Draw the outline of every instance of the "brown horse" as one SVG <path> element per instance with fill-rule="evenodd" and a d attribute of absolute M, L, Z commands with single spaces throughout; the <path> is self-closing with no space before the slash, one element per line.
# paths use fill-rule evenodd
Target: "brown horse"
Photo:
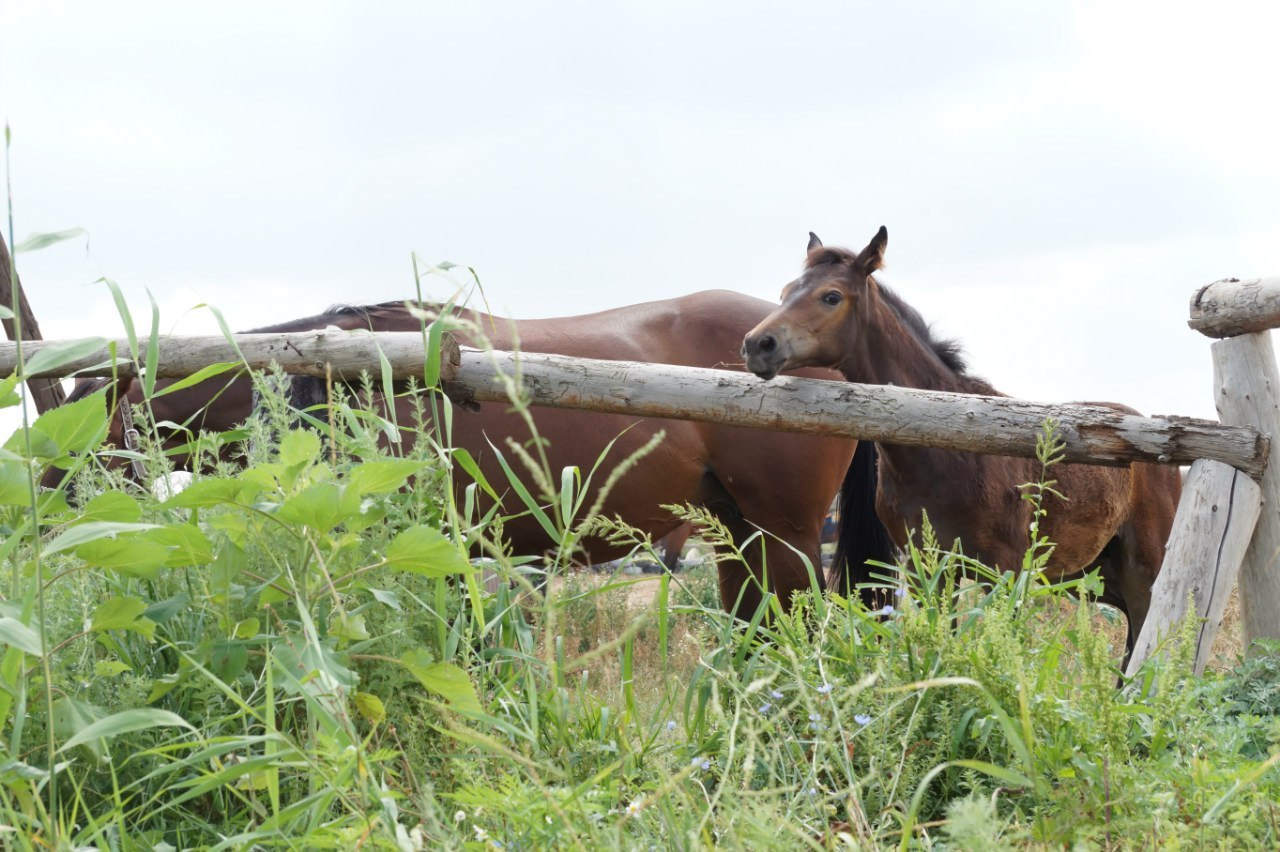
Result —
<path fill-rule="evenodd" d="M 936 341 L 918 313 L 872 276 L 882 265 L 888 234 L 883 227 L 862 252 L 826 247 L 811 233 L 803 275 L 783 288 L 782 304 L 748 333 L 742 346 L 749 370 L 767 381 L 782 371 L 808 366 L 834 367 L 849 381 L 974 394 L 999 395 L 987 382 L 968 374 L 955 341 Z M 1065 500 L 1048 497 L 1043 532 L 1056 544 L 1046 574 L 1051 579 L 1066 578 L 1098 565 L 1105 584 L 1101 600 L 1125 612 L 1129 628 L 1127 648 L 1131 649 L 1149 609 L 1151 587 L 1159 570 L 1180 492 L 1177 468 L 1137 463 L 1123 469 L 1064 463 L 1051 471 Z M 879 445 L 877 512 L 898 546 L 905 545 L 910 530 L 920 530 L 924 512 L 944 544 L 963 538 L 965 553 L 1000 569 L 1018 570 L 1029 543 L 1030 508 L 1019 487 L 1039 478 L 1036 461 L 919 447 Z M 844 568 L 851 583 L 869 579 L 865 565 L 850 559 Z"/>
<path fill-rule="evenodd" d="M 176 470 L 191 470 L 191 462 L 187 448 L 200 432 L 225 435 L 242 426 L 253 411 L 254 390 L 252 380 L 242 373 L 231 373 L 156 397 L 177 382 L 176 378 L 157 380 L 152 398 L 146 403 L 162 447 Z M 66 402 L 74 402 L 106 389 L 106 403 L 112 414 L 104 444 L 120 449 L 127 448 L 126 429 L 119 407 L 124 402 L 136 407 L 145 403 L 142 385 L 128 376 L 114 382 L 108 378 L 78 379 Z M 289 332 L 314 330 L 328 327 L 375 330 L 375 320 L 361 309 L 344 307 L 282 324 L 253 329 L 245 333 Z M 40 484 L 49 488 L 56 487 L 65 478 L 65 470 L 51 466 L 43 476 Z M 123 456 L 111 454 L 103 456 L 103 465 L 109 468 L 123 468 L 130 462 Z M 237 451 L 233 441 L 222 446 L 219 451 L 224 460 L 233 461 Z"/>
<path fill-rule="evenodd" d="M 767 569 L 768 587 L 784 602 L 810 585 L 804 560 L 820 571 L 820 530 L 823 517 L 843 479 L 873 490 L 872 466 L 861 452 L 853 465 L 854 441 L 682 421 L 659 420 L 556 409 L 538 409 L 534 418 L 554 474 L 575 465 L 585 473 L 616 439 L 604 466 L 606 471 L 644 445 L 661 429 L 666 439 L 616 484 L 602 507 L 605 516 L 617 516 L 657 540 L 682 524 L 660 505 L 689 502 L 709 508 L 741 544 L 763 529 L 746 550 L 750 571 L 759 580 Z M 463 337 L 463 344 L 490 343 L 494 348 L 736 370 L 742 370 L 739 350 L 742 333 L 768 315 L 772 304 L 725 291 L 711 291 L 665 301 L 630 306 L 584 316 L 533 320 L 511 320 L 471 311 L 458 311 L 486 340 Z M 152 401 L 156 419 L 215 429 L 232 428 L 249 415 L 251 392 L 248 380 L 214 381 Z M 509 437 L 523 444 L 531 439 L 526 423 L 505 404 L 482 403 L 474 410 L 459 408 L 453 414 L 453 441 L 476 459 L 485 478 L 499 491 L 507 481 L 493 449 Z M 419 330 L 422 323 L 397 302 L 336 311 L 257 331 L 291 331 L 333 325 L 388 331 Z M 728 561 L 720 565 L 721 596 L 726 608 L 750 615 L 761 602 L 761 583 L 750 581 L 741 566 Z M 542 555 L 556 544 L 528 513 L 508 519 L 503 528 L 515 554 Z M 603 562 L 623 556 L 628 550 L 595 538 L 585 543 L 584 561 Z M 295 379 L 296 400 L 324 398 L 323 381 Z M 225 388 L 218 403 L 201 413 L 198 388 Z M 112 418 L 112 441 L 120 446 L 119 418 Z M 828 370 L 806 370 L 803 375 L 839 378 Z M 505 508 L 516 515 L 523 508 L 513 495 Z M 174 433 L 172 443 L 178 447 L 188 436 Z M 591 485 L 598 489 L 604 476 L 596 476 Z M 862 516 L 877 525 L 872 512 Z"/>

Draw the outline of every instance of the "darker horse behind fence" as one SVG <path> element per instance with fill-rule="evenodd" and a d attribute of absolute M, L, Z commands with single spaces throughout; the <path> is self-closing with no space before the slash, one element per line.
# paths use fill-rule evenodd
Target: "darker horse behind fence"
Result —
<path fill-rule="evenodd" d="M 748 369 L 766 380 L 785 370 L 809 366 L 838 368 L 847 381 L 986 395 L 999 394 L 988 383 L 967 373 L 955 342 L 936 340 L 917 312 L 871 276 L 881 267 L 888 235 L 883 227 L 861 253 L 826 247 L 811 233 L 804 273 L 784 288 L 781 305 L 753 328 L 742 343 Z M 1126 613 L 1128 624 L 1127 651 L 1131 651 L 1149 609 L 1151 588 L 1160 567 L 1180 492 L 1178 469 L 1137 462 L 1126 469 L 1072 464 L 1057 465 L 1051 473 L 1063 498 L 1048 496 L 1042 532 L 1056 544 L 1046 574 L 1052 579 L 1066 578 L 1098 565 L 1105 585 L 1101 600 Z M 1029 460 L 920 447 L 879 445 L 877 511 L 893 539 L 902 547 L 911 530 L 919 530 L 925 513 L 943 544 L 962 539 L 966 554 L 1001 569 L 1018 570 L 1029 543 L 1030 508 L 1018 486 L 1038 479 L 1038 464 Z M 833 573 L 844 572 L 848 584 L 868 582 L 870 574 L 861 560 L 842 561 L 839 549 Z"/>
<path fill-rule="evenodd" d="M 700 423 L 557 409 L 536 409 L 534 419 L 553 473 L 574 465 L 585 473 L 608 451 L 601 474 L 591 480 L 594 493 L 607 471 L 664 431 L 664 441 L 616 483 L 603 506 L 603 515 L 618 517 L 657 540 L 682 524 L 661 505 L 691 503 L 707 507 L 745 548 L 751 574 L 760 579 L 767 569 L 767 586 L 783 601 L 810 585 L 805 560 L 820 572 L 820 531 L 824 515 L 847 473 L 846 492 L 875 486 L 863 457 L 874 449 L 867 443 L 854 465 L 855 441 Z M 534 352 L 734 370 L 741 370 L 740 336 L 770 313 L 770 303 L 724 291 L 709 291 L 671 300 L 641 304 L 584 316 L 533 320 L 510 320 L 470 311 L 458 311 L 478 333 L 459 342 Z M 155 420 L 189 424 L 193 428 L 222 430 L 236 426 L 250 414 L 251 387 L 247 379 L 215 380 L 152 401 Z M 505 403 L 485 403 L 453 411 L 453 443 L 471 453 L 488 482 L 501 492 L 507 480 L 494 451 L 509 438 L 527 446 L 532 437 L 524 420 Z M 400 302 L 347 309 L 257 331 L 293 331 L 332 325 L 387 331 L 419 330 L 422 324 Z M 516 555 L 542 555 L 556 545 L 512 495 L 503 506 L 510 515 L 502 528 Z M 721 595 L 726 607 L 750 615 L 762 600 L 759 586 L 738 563 L 720 564 Z M 625 555 L 626 549 L 597 538 L 584 542 L 583 560 L 600 563 Z M 323 399 L 323 381 L 300 377 L 293 382 L 297 399 Z M 835 379 L 839 374 L 819 369 L 801 371 L 806 376 Z M 165 434 L 166 445 L 179 448 L 189 436 Z M 409 422 L 411 401 L 401 399 L 400 422 Z M 200 402 L 220 390 L 219 403 L 202 411 Z M 121 446 L 119 418 L 113 418 L 111 442 Z M 127 398 L 135 402 L 141 398 L 135 383 Z M 852 520 L 877 524 L 872 513 Z"/>

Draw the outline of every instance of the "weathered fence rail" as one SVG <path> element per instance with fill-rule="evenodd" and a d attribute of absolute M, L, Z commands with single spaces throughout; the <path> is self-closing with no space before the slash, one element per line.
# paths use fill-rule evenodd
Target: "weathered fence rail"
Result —
<path fill-rule="evenodd" d="M 1039 428 L 1049 417 L 1058 423 L 1069 461 L 1115 466 L 1140 461 L 1178 465 L 1209 457 L 1256 477 L 1263 475 L 1270 443 L 1252 428 L 1181 417 L 1148 418 L 1101 406 L 1038 404 L 1012 398 L 936 392 L 889 386 L 784 377 L 766 383 L 746 373 L 635 362 L 610 361 L 535 353 L 462 351 L 443 372 L 450 395 L 484 401 L 507 401 L 509 384 L 499 376 L 518 377 L 529 402 L 536 405 L 709 422 L 1011 456 L 1034 457 Z M 210 364 L 239 360 L 236 347 L 253 368 L 276 362 L 288 372 L 324 376 L 329 364 L 335 377 L 353 379 L 385 356 L 396 379 L 422 374 L 423 335 L 405 332 L 370 333 L 329 330 L 308 333 L 235 335 L 235 346 L 224 337 L 160 338 L 158 377 L 187 376 Z M 61 367 L 59 372 L 78 371 L 83 375 L 112 375 L 112 363 L 105 348 Z M 0 375 L 13 370 L 13 352 L 0 344 Z M 134 363 L 124 358 L 114 362 L 116 371 L 133 375 Z M 118 341 L 116 352 L 128 352 L 128 342 Z M 41 346 L 30 344 L 28 358 Z"/>

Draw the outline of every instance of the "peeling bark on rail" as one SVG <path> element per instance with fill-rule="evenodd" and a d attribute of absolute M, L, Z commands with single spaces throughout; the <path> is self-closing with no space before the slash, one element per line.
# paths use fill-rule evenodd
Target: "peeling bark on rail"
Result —
<path fill-rule="evenodd" d="M 1091 405 L 1048 405 L 1009 398 L 938 392 L 782 376 L 769 382 L 729 371 L 576 358 L 533 353 L 483 353 L 464 349 L 457 377 L 445 386 L 448 393 L 481 401 L 506 401 L 506 387 L 496 374 L 520 377 L 531 404 L 655 417 L 725 423 L 740 426 L 873 440 L 890 444 L 928 446 L 987 454 L 1034 457 L 1037 433 L 1047 417 L 1058 421 L 1068 461 L 1117 466 L 1139 461 L 1185 465 L 1202 458 L 1216 459 L 1258 479 L 1265 469 L 1270 441 L 1253 428 L 1223 426 L 1213 421 L 1179 417 L 1149 418 Z"/>

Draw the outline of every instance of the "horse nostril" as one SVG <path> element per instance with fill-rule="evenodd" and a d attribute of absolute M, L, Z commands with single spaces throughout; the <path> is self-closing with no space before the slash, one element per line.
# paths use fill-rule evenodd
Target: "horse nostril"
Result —
<path fill-rule="evenodd" d="M 772 353 L 777 347 L 777 342 L 774 337 L 766 335 L 759 340 L 758 345 L 760 351 L 766 353 Z"/>

